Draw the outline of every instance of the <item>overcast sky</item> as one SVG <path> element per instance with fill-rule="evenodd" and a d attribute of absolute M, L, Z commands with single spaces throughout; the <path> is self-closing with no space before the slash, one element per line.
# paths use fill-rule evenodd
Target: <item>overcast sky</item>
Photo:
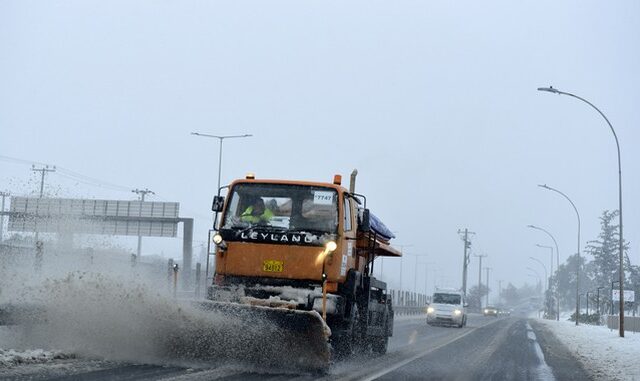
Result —
<path fill-rule="evenodd" d="M 535 91 L 538 86 L 552 86 L 584 97 L 599 107 L 615 126 L 622 152 L 625 231 L 633 264 L 640 262 L 640 153 L 637 148 L 640 142 L 640 1 L 558 1 L 389 1 L 15 1 L 1 0 L 0 5 L 0 155 L 51 164 L 119 186 L 94 186 L 74 181 L 57 172 L 47 177 L 47 193 L 62 197 L 135 199 L 129 189 L 147 187 L 159 195 L 151 200 L 180 202 L 182 216 L 196 218 L 196 241 L 206 241 L 211 201 L 217 183 L 218 141 L 189 135 L 191 131 L 215 134 L 254 134 L 251 138 L 225 141 L 222 183 L 255 171 L 257 178 L 301 179 L 330 182 L 335 172 L 347 179 L 353 167 L 359 169 L 357 191 L 367 195 L 369 208 L 397 233 L 396 244 L 404 244 L 403 288 L 424 290 L 424 264 L 414 282 L 415 262 L 431 262 L 428 285 L 460 286 L 463 246 L 457 231 L 466 227 L 473 231 L 473 253 L 489 255 L 482 264 L 492 267 L 491 288 L 499 279 L 519 284 L 533 281 L 525 267 L 542 268 L 528 258 L 533 255 L 548 263 L 548 253 L 534 244 L 552 244 L 543 233 L 525 228 L 529 223 L 544 227 L 557 237 L 561 262 L 576 251 L 576 217 L 568 201 L 535 185 L 545 183 L 564 192 L 576 203 L 582 218 L 582 246 L 598 235 L 601 211 L 618 208 L 617 163 L 614 138 L 601 116 L 577 99 Z M 36 191 L 38 182 L 29 165 L 0 159 L 0 189 L 21 195 Z M 181 239 L 147 239 L 144 249 L 180 258 Z M 401 261 L 386 260 L 383 277 L 397 288 Z M 478 261 L 472 258 L 469 282 L 476 285 Z M 135 251 L 135 240 L 125 242 Z"/>

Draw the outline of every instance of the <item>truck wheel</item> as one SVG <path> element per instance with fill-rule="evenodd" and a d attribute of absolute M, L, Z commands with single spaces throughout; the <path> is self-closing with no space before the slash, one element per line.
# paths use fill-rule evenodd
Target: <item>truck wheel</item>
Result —
<path fill-rule="evenodd" d="M 384 337 L 377 337 L 373 338 L 372 343 L 372 351 L 377 354 L 382 355 L 386 354 L 387 350 L 389 337 L 385 335 Z"/>
<path fill-rule="evenodd" d="M 354 351 L 354 336 L 352 331 L 345 330 L 338 335 L 332 342 L 332 346 L 335 359 L 340 360 L 345 359 L 353 355 Z"/>
<path fill-rule="evenodd" d="M 356 340 L 358 321 L 358 310 L 355 304 L 352 307 L 350 322 L 345 329 L 340 331 L 332 342 L 332 345 L 336 359 L 341 360 L 350 357 L 355 353 L 356 345 Z"/>

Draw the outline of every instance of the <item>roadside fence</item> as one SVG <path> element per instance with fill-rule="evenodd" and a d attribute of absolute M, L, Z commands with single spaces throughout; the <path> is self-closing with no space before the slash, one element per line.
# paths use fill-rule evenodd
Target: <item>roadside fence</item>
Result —
<path fill-rule="evenodd" d="M 628 316 L 624 316 L 624 330 L 632 332 L 640 332 L 640 317 Z M 613 330 L 619 330 L 619 315 L 608 315 L 606 321 L 607 327 Z"/>

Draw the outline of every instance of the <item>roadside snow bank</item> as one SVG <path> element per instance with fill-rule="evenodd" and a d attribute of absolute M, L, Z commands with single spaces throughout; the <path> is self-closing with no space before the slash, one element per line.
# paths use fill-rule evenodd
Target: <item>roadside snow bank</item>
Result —
<path fill-rule="evenodd" d="M 41 349 L 18 351 L 11 349 L 8 350 L 0 349 L 0 367 L 8 367 L 25 364 L 37 364 L 49 362 L 53 360 L 70 358 L 71 357 L 61 352 L 51 351 L 46 351 Z"/>
<path fill-rule="evenodd" d="M 627 331 L 624 338 L 620 338 L 617 331 L 611 330 L 604 326 L 597 326 L 582 324 L 576 327 L 575 322 L 565 321 L 553 321 L 540 319 L 536 321 L 548 327 L 561 342 L 570 350 L 589 372 L 593 374 L 596 379 L 617 380 L 640 380 L 640 362 L 636 361 L 640 351 L 640 334 L 635 334 Z"/>

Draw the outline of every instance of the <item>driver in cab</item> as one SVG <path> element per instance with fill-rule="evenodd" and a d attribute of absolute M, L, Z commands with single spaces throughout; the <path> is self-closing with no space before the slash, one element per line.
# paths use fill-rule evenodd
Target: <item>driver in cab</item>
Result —
<path fill-rule="evenodd" d="M 249 207 L 247 207 L 240 217 L 241 221 L 250 223 L 254 224 L 263 223 L 267 223 L 271 220 L 274 215 L 273 211 L 268 208 L 266 208 L 263 199 L 258 197 Z"/>

